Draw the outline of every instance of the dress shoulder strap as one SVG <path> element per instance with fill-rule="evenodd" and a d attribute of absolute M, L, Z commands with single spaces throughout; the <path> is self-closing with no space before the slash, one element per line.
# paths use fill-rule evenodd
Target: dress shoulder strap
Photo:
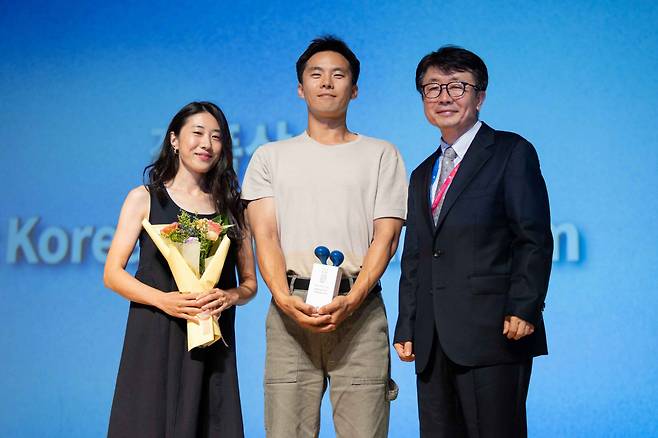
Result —
<path fill-rule="evenodd" d="M 164 187 L 160 188 L 150 185 L 146 187 L 150 195 L 150 210 L 149 215 L 151 224 L 160 224 L 172 222 L 176 219 L 177 213 L 175 205 L 173 205 L 166 192 Z"/>

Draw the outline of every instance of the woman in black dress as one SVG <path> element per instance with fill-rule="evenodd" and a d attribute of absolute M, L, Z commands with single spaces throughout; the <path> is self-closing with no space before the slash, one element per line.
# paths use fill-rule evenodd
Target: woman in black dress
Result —
<path fill-rule="evenodd" d="M 105 285 L 131 301 L 108 432 L 109 437 L 169 438 L 188 437 L 243 437 L 243 427 L 236 368 L 234 322 L 236 305 L 244 304 L 255 295 L 257 286 L 250 233 L 245 223 L 238 182 L 234 169 L 230 134 L 225 116 L 217 106 L 208 102 L 193 102 L 181 109 L 170 123 L 158 159 L 144 170 L 149 182 L 130 191 L 122 207 L 115 235 L 107 257 L 104 275 Z M 181 209 L 209 219 L 219 213 L 226 215 L 234 226 L 228 229 L 231 246 L 220 279 L 211 293 L 202 297 L 195 293 L 180 294 L 166 262 L 142 227 L 141 222 L 146 217 L 153 224 L 174 223 Z M 186 321 L 220 316 L 219 323 L 226 344 L 220 341 L 208 347 L 187 351 Z M 134 278 L 124 268 L 138 239 L 140 246 L 140 261 Z"/>

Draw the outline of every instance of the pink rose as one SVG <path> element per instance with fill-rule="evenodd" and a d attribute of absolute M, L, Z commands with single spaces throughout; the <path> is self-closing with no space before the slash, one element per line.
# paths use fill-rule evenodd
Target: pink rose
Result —
<path fill-rule="evenodd" d="M 214 232 L 218 234 L 221 234 L 222 230 L 222 226 L 219 224 L 213 221 L 209 220 L 208 223 L 208 230 Z"/>
<path fill-rule="evenodd" d="M 207 224 L 208 230 L 207 234 L 207 238 L 212 241 L 216 241 L 221 233 L 222 231 L 222 226 L 219 224 L 211 220 L 208 220 Z"/>
<path fill-rule="evenodd" d="M 173 232 L 177 230 L 179 225 L 178 222 L 173 222 L 173 223 L 166 226 L 162 228 L 161 233 L 163 235 L 167 236 L 171 234 Z"/>

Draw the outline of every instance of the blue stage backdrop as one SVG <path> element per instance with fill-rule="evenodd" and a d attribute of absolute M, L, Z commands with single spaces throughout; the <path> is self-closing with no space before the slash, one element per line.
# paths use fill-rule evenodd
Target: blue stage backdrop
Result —
<path fill-rule="evenodd" d="M 481 118 L 496 128 L 520 132 L 536 146 L 549 189 L 556 246 L 553 270 L 545 312 L 551 355 L 535 360 L 529 399 L 529 429 L 532 437 L 646 437 L 658 435 L 657 307 L 658 241 L 658 143 L 654 124 L 658 117 L 658 9 L 655 2 L 604 1 L 498 2 L 353 2 L 328 2 L 124 2 L 0 2 L 0 170 L 4 187 L 0 194 L 0 280 L 1 288 L 0 435 L 10 437 L 96 437 L 105 435 L 129 303 L 102 285 L 102 267 L 124 195 L 141 181 L 142 168 L 150 162 L 172 114 L 191 100 L 211 100 L 222 106 L 230 122 L 241 176 L 254 150 L 262 143 L 300 133 L 305 128 L 305 105 L 296 95 L 295 60 L 313 37 L 332 32 L 348 41 L 363 63 L 359 98 L 350 106 L 349 126 L 352 130 L 391 141 L 401 149 L 409 172 L 438 145 L 439 133 L 425 121 L 414 83 L 415 64 L 427 52 L 449 43 L 468 47 L 482 56 L 490 68 L 490 85 Z M 261 281 L 258 297 L 238 311 L 237 323 L 240 384 L 247 437 L 263 437 L 264 318 L 270 295 Z M 405 437 L 418 435 L 414 368 L 394 358 L 392 374 L 402 389 L 391 409 L 391 436 Z M 382 279 L 391 330 L 397 311 L 398 255 Z M 324 408 L 322 437 L 334 436 L 330 411 Z"/>

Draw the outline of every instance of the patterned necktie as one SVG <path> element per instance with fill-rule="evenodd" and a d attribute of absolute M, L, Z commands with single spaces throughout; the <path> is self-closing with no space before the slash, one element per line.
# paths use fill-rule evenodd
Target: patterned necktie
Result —
<path fill-rule="evenodd" d="M 448 147 L 443 154 L 441 162 L 441 167 L 439 177 L 439 179 L 434 196 L 434 199 L 438 194 L 441 187 L 449 175 L 455 167 L 454 159 L 458 156 L 452 147 Z M 442 205 L 445 199 L 447 192 L 440 201 L 437 207 L 433 212 L 433 217 L 434 225 L 437 226 L 438 219 Z"/>

